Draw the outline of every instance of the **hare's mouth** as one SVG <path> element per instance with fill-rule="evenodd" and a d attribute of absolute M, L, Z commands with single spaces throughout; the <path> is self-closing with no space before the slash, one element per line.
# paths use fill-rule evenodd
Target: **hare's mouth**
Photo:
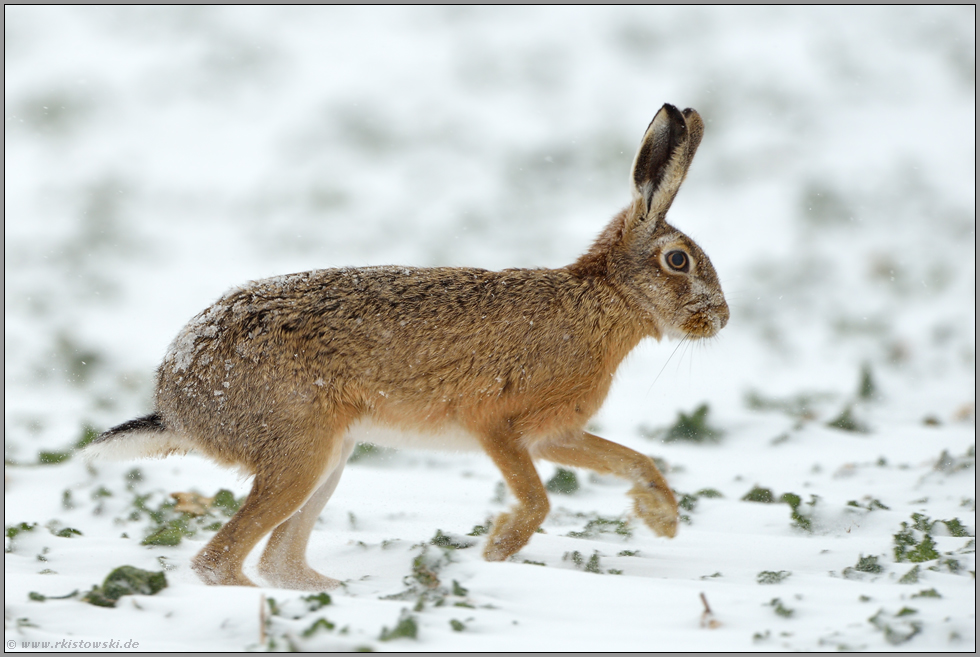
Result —
<path fill-rule="evenodd" d="M 680 327 L 685 337 L 698 339 L 703 338 L 710 338 L 717 334 L 725 324 L 725 318 L 716 313 L 702 312 L 692 314 Z"/>

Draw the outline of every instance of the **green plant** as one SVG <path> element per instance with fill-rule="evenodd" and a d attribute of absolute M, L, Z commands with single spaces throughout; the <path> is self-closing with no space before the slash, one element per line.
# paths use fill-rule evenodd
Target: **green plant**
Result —
<path fill-rule="evenodd" d="M 853 416 L 852 407 L 848 404 L 837 417 L 827 423 L 827 427 L 835 428 L 844 431 L 859 433 L 869 433 L 869 428 Z"/>
<path fill-rule="evenodd" d="M 109 573 L 101 586 L 96 586 L 83 597 L 83 601 L 99 606 L 108 607 L 114 607 L 121 596 L 134 594 L 153 595 L 168 586 L 164 572 L 153 572 L 140 569 L 130 566 L 122 566 Z"/>
<path fill-rule="evenodd" d="M 890 620 L 888 616 L 881 608 L 877 613 L 868 620 L 874 627 L 882 632 L 886 641 L 892 645 L 899 645 L 910 640 L 922 630 L 922 623 L 917 621 L 908 621 L 902 617 L 910 614 L 899 612 L 892 617 L 900 620 L 896 621 Z"/>
<path fill-rule="evenodd" d="M 757 576 L 757 582 L 760 584 L 779 584 L 792 574 L 790 571 L 782 571 L 761 571 Z"/>
<path fill-rule="evenodd" d="M 548 491 L 559 494 L 574 494 L 579 488 L 579 484 L 575 472 L 562 468 L 557 468 L 555 475 L 547 482 L 546 487 Z"/>
<path fill-rule="evenodd" d="M 717 442 L 724 433 L 708 424 L 708 417 L 710 410 L 708 404 L 701 404 L 689 416 L 683 412 L 678 412 L 678 418 L 674 424 L 667 429 L 663 436 L 663 442 L 683 441 L 700 443 L 711 442 Z"/>
<path fill-rule="evenodd" d="M 780 598 L 775 598 L 770 601 L 769 606 L 773 607 L 774 612 L 778 615 L 785 618 L 789 618 L 793 616 L 796 611 L 785 606 L 782 602 Z"/>
<path fill-rule="evenodd" d="M 743 501 L 747 501 L 761 503 L 773 503 L 776 501 L 773 493 L 771 489 L 755 486 L 740 499 Z"/>
<path fill-rule="evenodd" d="M 314 622 L 302 632 L 302 637 L 308 638 L 320 631 L 332 631 L 336 625 L 325 618 L 321 617 Z"/>
<path fill-rule="evenodd" d="M 418 625 L 415 617 L 409 614 L 407 610 L 403 610 L 399 619 L 394 628 L 389 630 L 386 626 L 383 628 L 379 638 L 382 641 L 389 641 L 401 638 L 417 639 L 418 631 Z"/>
<path fill-rule="evenodd" d="M 632 536 L 632 530 L 627 519 L 615 518 L 605 518 L 600 516 L 596 516 L 588 521 L 582 530 L 569 532 L 567 536 L 575 538 L 594 538 L 602 534 L 613 533 L 628 539 Z"/>
<path fill-rule="evenodd" d="M 918 563 L 937 559 L 941 556 L 935 548 L 935 543 L 931 536 L 928 532 L 935 523 L 930 523 L 928 518 L 919 514 L 913 514 L 913 524 L 902 521 L 902 528 L 893 536 L 895 561 Z M 917 536 L 921 534 L 922 538 L 917 540 Z"/>
<path fill-rule="evenodd" d="M 864 362 L 861 367 L 860 378 L 858 389 L 858 398 L 865 400 L 872 400 L 878 397 L 877 385 L 875 383 L 870 363 Z"/>
<path fill-rule="evenodd" d="M 866 556 L 860 555 L 857 564 L 853 567 L 856 571 L 865 573 L 878 574 L 883 572 L 884 568 L 878 562 L 878 557 L 873 555 Z"/>

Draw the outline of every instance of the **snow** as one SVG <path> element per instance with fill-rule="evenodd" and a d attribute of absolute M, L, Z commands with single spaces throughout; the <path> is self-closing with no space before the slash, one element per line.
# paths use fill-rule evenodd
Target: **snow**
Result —
<path fill-rule="evenodd" d="M 975 14 L 974 7 L 748 8 L 98 8 L 5 7 L 5 527 L 38 523 L 5 543 L 5 636 L 8 651 L 25 650 L 23 642 L 136 641 L 140 650 L 343 649 L 365 646 L 378 650 L 975 650 L 975 547 L 941 521 L 957 520 L 975 534 L 976 473 Z M 211 533 L 203 529 L 174 546 L 141 546 L 153 522 L 133 506 L 138 495 L 154 510 L 179 491 L 246 493 L 249 481 L 194 455 L 155 461 L 39 464 L 40 453 L 68 450 L 89 426 L 102 430 L 151 411 L 154 370 L 189 319 L 244 282 L 321 268 L 375 266 L 560 267 L 573 261 L 628 199 L 629 165 L 642 132 L 663 102 L 698 109 L 706 124 L 704 140 L 669 217 L 712 258 L 731 308 L 731 320 L 716 338 L 700 342 L 645 342 L 627 359 L 593 428 L 597 434 L 664 460 L 668 483 L 682 495 L 714 488 L 722 497 L 696 497 L 676 538 L 662 540 L 634 520 L 630 538 L 611 531 L 576 539 L 590 519 L 628 519 L 628 484 L 578 471 L 579 491 L 551 495 L 552 513 L 527 547 L 507 563 L 482 561 L 482 538 L 465 535 L 513 502 L 490 460 L 479 453 L 391 451 L 352 462 L 313 532 L 308 555 L 313 568 L 345 582 L 325 608 L 310 612 L 297 591 L 204 586 L 188 566 Z M 31 601 L 30 591 L 51 597 L 88 590 L 121 564 L 166 572 L 170 586 L 154 596 L 126 596 L 114 610 L 70 599 Z M 927 515 L 939 558 L 921 562 L 915 584 L 900 582 L 917 564 L 895 560 L 895 537 L 915 514 Z M 657 432 L 706 402 L 717 443 L 662 442 Z M 796 527 L 788 504 L 741 501 L 754 486 L 797 495 L 811 531 Z M 412 564 L 422 553 L 442 583 L 424 591 L 412 576 Z M 379 640 L 405 613 L 415 618 L 417 637 Z M 452 551 L 428 544 L 437 531 L 477 545 Z M 866 434 L 827 426 L 847 409 Z M 763 571 L 791 573 L 776 584 L 759 584 Z M 878 557 L 879 573 L 854 570 L 868 556 Z M 859 394 L 863 369 L 871 372 L 874 394 Z M 322 616 L 335 627 L 302 634 Z M 255 551 L 245 571 L 257 580 Z M 538 463 L 546 482 L 556 467 Z"/>

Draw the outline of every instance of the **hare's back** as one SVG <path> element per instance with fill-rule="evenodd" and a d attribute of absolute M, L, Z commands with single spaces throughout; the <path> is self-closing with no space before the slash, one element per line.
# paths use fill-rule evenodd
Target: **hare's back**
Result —
<path fill-rule="evenodd" d="M 313 271 L 256 281 L 232 291 L 192 320 L 174 341 L 160 368 L 157 399 L 160 410 L 175 420 L 179 417 L 251 416 L 258 412 L 296 413 L 312 404 L 348 403 L 386 418 L 454 416 L 486 403 L 514 410 L 540 402 L 521 401 L 528 393 L 575 405 L 565 398 L 608 386 L 608 376 L 600 366 L 597 299 L 594 284 L 576 278 L 564 270 L 509 270 L 494 272 L 479 269 L 377 267 Z"/>

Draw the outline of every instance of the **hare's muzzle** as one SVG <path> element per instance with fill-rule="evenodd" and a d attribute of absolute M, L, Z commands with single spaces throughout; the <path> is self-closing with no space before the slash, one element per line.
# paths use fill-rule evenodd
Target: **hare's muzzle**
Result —
<path fill-rule="evenodd" d="M 729 308 L 723 299 L 719 304 L 694 312 L 680 327 L 687 337 L 696 339 L 713 337 L 727 324 L 729 317 Z"/>

